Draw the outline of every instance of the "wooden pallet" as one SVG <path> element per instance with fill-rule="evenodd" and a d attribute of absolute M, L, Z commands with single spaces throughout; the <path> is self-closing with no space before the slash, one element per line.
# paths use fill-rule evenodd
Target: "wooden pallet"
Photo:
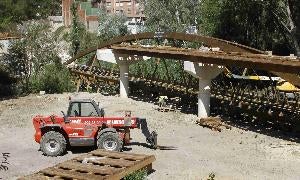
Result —
<path fill-rule="evenodd" d="M 67 179 L 90 180 L 95 180 L 93 179 L 102 180 L 100 179 L 115 180 L 120 179 L 133 172 L 138 170 L 143 169 L 147 170 L 148 172 L 152 170 L 152 164 L 155 160 L 154 155 L 144 155 L 128 153 L 114 152 L 102 150 L 96 150 L 84 155 L 80 156 L 51 167 L 42 170 L 34 174 L 19 178 L 21 180 L 35 180 L 58 179 Z"/>

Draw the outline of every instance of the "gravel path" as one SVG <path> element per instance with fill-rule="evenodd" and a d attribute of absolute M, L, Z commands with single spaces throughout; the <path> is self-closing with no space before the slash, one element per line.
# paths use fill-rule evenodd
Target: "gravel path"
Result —
<path fill-rule="evenodd" d="M 73 149 L 63 156 L 59 157 L 46 157 L 39 151 L 39 146 L 33 139 L 34 130 L 32 126 L 32 117 L 37 114 L 45 115 L 54 114 L 60 114 L 61 109 L 65 111 L 68 105 L 68 97 L 77 98 L 91 98 L 100 102 L 101 106 L 105 108 L 107 116 L 118 115 L 122 116 L 124 110 L 132 110 L 133 115 L 146 118 L 151 129 L 156 130 L 158 134 L 159 145 L 166 148 L 163 150 L 152 150 L 143 146 L 145 140 L 139 129 L 132 130 L 132 135 L 133 141 L 132 145 L 127 147 L 126 151 L 147 154 L 153 154 L 157 157 L 153 167 L 156 171 L 149 175 L 149 179 L 205 179 L 210 173 L 214 173 L 217 179 L 300 179 L 300 145 L 295 143 L 256 133 L 235 128 L 231 130 L 225 130 L 221 132 L 214 132 L 209 129 L 203 128 L 195 124 L 196 116 L 181 113 L 171 112 L 159 112 L 154 109 L 154 104 L 128 99 L 124 99 L 114 96 L 104 96 L 100 94 L 75 93 L 73 94 L 43 95 L 44 96 L 32 95 L 15 99 L 0 101 L 0 157 L 6 152 L 10 153 L 8 171 L 0 170 L 0 179 L 15 179 L 20 176 L 29 174 L 79 155 L 88 151 L 90 149 Z"/>

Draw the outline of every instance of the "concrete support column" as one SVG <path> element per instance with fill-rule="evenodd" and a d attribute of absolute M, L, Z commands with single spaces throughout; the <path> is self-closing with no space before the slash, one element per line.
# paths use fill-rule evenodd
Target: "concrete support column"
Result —
<path fill-rule="evenodd" d="M 120 97 L 125 98 L 127 98 L 129 94 L 129 81 L 128 77 L 129 73 L 129 65 L 133 63 L 135 63 L 139 61 L 151 59 L 149 58 L 151 57 L 133 55 L 121 54 L 110 49 L 98 49 L 97 52 L 97 59 L 103 61 L 115 64 L 118 64 L 120 69 Z"/>
<path fill-rule="evenodd" d="M 121 63 L 119 63 L 120 73 L 120 97 L 123 98 L 128 98 L 129 92 L 129 63 L 123 62 Z"/>
<path fill-rule="evenodd" d="M 211 80 L 203 79 L 199 79 L 199 84 L 198 101 L 198 116 L 201 117 L 208 117 L 210 114 L 210 92 Z"/>
<path fill-rule="evenodd" d="M 223 71 L 224 67 L 216 65 L 211 64 L 195 63 L 187 61 L 185 61 L 184 64 L 184 69 L 190 74 L 199 79 L 199 83 L 198 102 L 198 117 L 201 118 L 206 118 L 210 116 L 210 100 L 211 92 L 210 94 L 211 81 L 219 74 Z"/>

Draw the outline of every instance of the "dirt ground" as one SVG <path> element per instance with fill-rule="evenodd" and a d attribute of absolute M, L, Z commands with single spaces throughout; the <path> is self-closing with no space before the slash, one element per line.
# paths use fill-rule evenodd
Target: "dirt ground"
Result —
<path fill-rule="evenodd" d="M 0 179 L 15 179 L 20 176 L 29 174 L 79 155 L 90 150 L 78 148 L 69 150 L 66 155 L 58 157 L 46 157 L 39 151 L 39 146 L 33 139 L 34 130 L 32 126 L 32 117 L 38 114 L 45 115 L 54 114 L 60 114 L 61 109 L 66 111 L 68 104 L 68 97 L 77 98 L 92 98 L 99 102 L 106 111 L 106 115 L 123 115 L 123 110 L 131 110 L 135 116 L 146 118 L 151 129 L 158 131 L 158 141 L 160 146 L 165 146 L 165 150 L 153 150 L 144 146 L 145 140 L 139 129 L 132 130 L 132 145 L 127 147 L 126 151 L 137 153 L 150 154 L 155 155 L 156 159 L 153 167 L 156 171 L 149 175 L 147 179 L 206 179 L 210 173 L 214 173 L 217 179 L 300 179 L 300 145 L 295 143 L 253 132 L 234 128 L 220 132 L 213 131 L 195 124 L 197 116 L 175 112 L 159 112 L 154 109 L 155 104 L 129 99 L 124 99 L 114 96 L 104 96 L 100 94 L 76 93 L 72 94 L 46 95 L 31 95 L 14 99 L 0 101 L 0 158 L 2 158 L 2 153 L 10 153 L 8 171 L 0 170 Z"/>

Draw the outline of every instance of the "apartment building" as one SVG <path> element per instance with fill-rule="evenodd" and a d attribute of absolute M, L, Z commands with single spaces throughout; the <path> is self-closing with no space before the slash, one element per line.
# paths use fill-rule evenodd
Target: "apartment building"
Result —
<path fill-rule="evenodd" d="M 128 28 L 132 33 L 136 33 L 136 26 L 140 26 L 143 22 L 145 17 L 144 14 L 144 9 L 141 3 L 136 0 L 87 0 L 86 2 L 78 1 L 78 14 L 80 19 L 90 31 L 96 31 L 98 26 L 98 13 L 101 9 L 107 12 L 112 14 L 121 13 L 125 15 L 128 19 L 127 24 Z M 62 0 L 62 13 L 64 21 L 64 25 L 68 27 L 72 22 L 72 18 L 71 7 L 75 0 Z"/>
<path fill-rule="evenodd" d="M 144 11 L 142 5 L 136 0 L 106 0 L 104 7 L 105 7 L 107 12 L 110 13 L 122 13 L 129 18 L 144 18 Z"/>

